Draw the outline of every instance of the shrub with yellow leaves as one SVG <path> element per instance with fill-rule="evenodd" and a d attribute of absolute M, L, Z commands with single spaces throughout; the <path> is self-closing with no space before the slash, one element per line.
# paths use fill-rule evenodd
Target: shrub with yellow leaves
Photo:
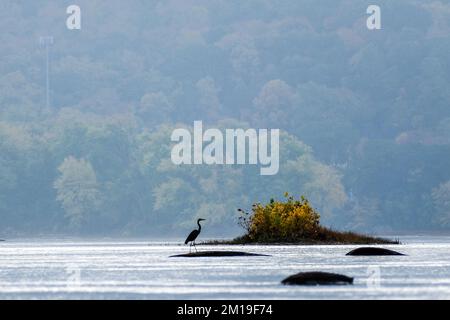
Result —
<path fill-rule="evenodd" d="M 241 209 L 238 210 L 243 214 L 240 218 L 240 225 L 246 229 L 248 238 L 257 242 L 271 242 L 278 241 L 282 242 L 291 241 L 296 241 L 307 238 L 314 238 L 320 230 L 319 220 L 321 215 L 312 207 L 307 199 L 302 196 L 300 200 L 296 200 L 286 192 L 285 195 L 286 200 L 283 202 L 271 199 L 269 203 L 265 205 L 258 203 L 253 205 L 251 214 Z"/>

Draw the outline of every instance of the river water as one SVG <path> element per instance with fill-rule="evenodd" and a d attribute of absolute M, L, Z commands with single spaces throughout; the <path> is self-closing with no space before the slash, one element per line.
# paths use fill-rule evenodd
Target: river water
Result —
<path fill-rule="evenodd" d="M 188 252 L 188 248 L 176 242 L 123 241 L 12 240 L 0 243 L 0 299 L 450 299 L 450 237 L 419 236 L 415 237 L 399 237 L 403 245 L 383 246 L 407 254 L 406 256 L 364 257 L 344 256 L 347 252 L 359 246 L 198 246 L 198 250 L 236 250 L 272 255 L 267 257 L 169 258 L 170 255 Z M 301 271 L 323 271 L 339 273 L 354 277 L 354 284 L 346 286 L 285 286 L 279 283 L 283 278 Z"/>

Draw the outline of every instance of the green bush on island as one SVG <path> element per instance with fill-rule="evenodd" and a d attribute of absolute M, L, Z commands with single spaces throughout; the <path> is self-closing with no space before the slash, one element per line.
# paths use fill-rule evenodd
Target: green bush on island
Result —
<path fill-rule="evenodd" d="M 351 232 L 338 232 L 320 225 L 320 214 L 313 208 L 308 200 L 303 196 L 298 200 L 285 192 L 285 201 L 278 201 L 271 199 L 269 203 L 265 204 L 256 203 L 252 207 L 251 212 L 240 209 L 237 210 L 242 214 L 239 219 L 239 224 L 246 230 L 246 234 L 231 241 L 231 243 L 311 243 L 333 243 L 337 244 L 352 243 L 358 244 L 391 243 L 397 243 L 397 241 L 392 241 L 380 238 L 372 237 Z"/>

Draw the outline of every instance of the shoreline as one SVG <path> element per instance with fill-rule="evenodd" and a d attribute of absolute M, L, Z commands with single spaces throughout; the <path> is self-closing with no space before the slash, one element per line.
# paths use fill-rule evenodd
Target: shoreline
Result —
<path fill-rule="evenodd" d="M 248 235 L 241 236 L 228 240 L 209 240 L 203 244 L 216 245 L 292 245 L 396 245 L 401 244 L 400 239 L 392 239 L 365 235 L 352 232 L 340 232 L 325 228 L 321 228 L 319 233 L 314 236 L 316 237 L 294 239 L 296 238 L 284 239 L 277 238 L 271 239 L 253 239 Z"/>
<path fill-rule="evenodd" d="M 333 245 L 333 246 L 356 245 L 403 245 L 399 240 L 393 240 L 385 239 L 381 241 L 367 242 L 350 242 L 328 241 L 310 241 L 288 242 L 239 242 L 232 240 L 210 240 L 199 243 L 196 243 L 196 245 L 219 245 L 242 246 L 242 245 L 249 246 L 294 246 L 298 245 L 307 246 Z"/>

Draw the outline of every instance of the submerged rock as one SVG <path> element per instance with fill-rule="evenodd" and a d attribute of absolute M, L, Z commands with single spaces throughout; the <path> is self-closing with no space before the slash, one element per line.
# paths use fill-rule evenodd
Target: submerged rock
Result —
<path fill-rule="evenodd" d="M 361 247 L 363 248 L 358 248 L 351 251 L 346 254 L 346 255 L 355 256 L 377 256 L 396 255 L 404 255 L 404 254 L 391 250 L 383 248 L 373 247 Z"/>
<path fill-rule="evenodd" d="M 282 284 L 289 285 L 346 285 L 353 284 L 353 278 L 344 275 L 332 273 L 322 272 L 300 272 L 300 273 L 290 276 L 283 280 L 282 279 Z"/>
<path fill-rule="evenodd" d="M 269 255 L 251 253 L 235 251 L 201 251 L 197 252 L 188 253 L 184 254 L 180 254 L 171 256 L 172 257 L 227 257 L 248 256 L 267 256 Z"/>

